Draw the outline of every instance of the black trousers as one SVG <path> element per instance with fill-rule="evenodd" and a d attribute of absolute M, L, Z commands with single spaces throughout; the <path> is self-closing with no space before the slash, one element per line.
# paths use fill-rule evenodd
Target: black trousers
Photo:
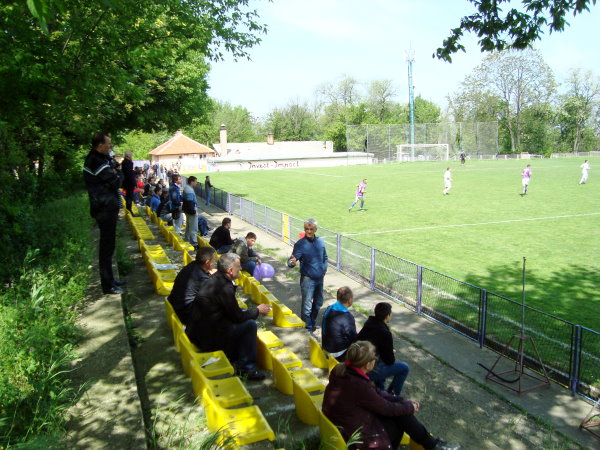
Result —
<path fill-rule="evenodd" d="M 132 213 L 132 203 L 134 195 L 134 188 L 130 188 L 132 189 L 126 189 L 125 191 L 126 209 L 130 212 Z"/>
<path fill-rule="evenodd" d="M 95 217 L 100 231 L 99 252 L 99 268 L 101 284 L 103 291 L 105 292 L 112 288 L 114 280 L 112 265 L 112 258 L 115 248 L 116 228 L 118 217 L 118 211 L 102 212 Z"/>
<path fill-rule="evenodd" d="M 404 433 L 408 434 L 412 440 L 423 446 L 426 449 L 432 449 L 436 446 L 437 442 L 429 433 L 425 427 L 424 427 L 413 414 L 405 416 L 399 416 L 389 417 L 379 416 L 379 418 L 387 432 L 394 449 L 398 447 Z"/>

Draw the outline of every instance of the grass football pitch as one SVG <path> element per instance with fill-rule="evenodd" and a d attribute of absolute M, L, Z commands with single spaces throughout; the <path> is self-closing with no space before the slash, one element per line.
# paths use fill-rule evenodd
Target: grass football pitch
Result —
<path fill-rule="evenodd" d="M 527 257 L 526 304 L 575 323 L 600 331 L 600 158 L 590 158 L 590 177 L 586 185 L 579 185 L 583 157 L 566 159 L 469 161 L 463 166 L 457 161 L 392 164 L 258 171 L 211 173 L 211 181 L 216 187 L 299 218 L 315 217 L 321 227 L 341 233 L 384 251 L 515 300 L 521 300 L 522 258 Z M 349 213 L 357 183 L 368 177 L 364 211 L 359 211 L 359 204 Z M 533 172 L 528 195 L 521 196 L 521 171 L 529 162 Z M 452 168 L 453 187 L 448 196 L 442 195 L 444 171 L 448 165 Z"/>

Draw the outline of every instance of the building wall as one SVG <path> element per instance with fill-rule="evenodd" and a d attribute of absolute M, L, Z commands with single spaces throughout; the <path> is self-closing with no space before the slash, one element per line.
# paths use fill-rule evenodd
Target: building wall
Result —
<path fill-rule="evenodd" d="M 354 153 L 339 153 L 329 154 L 325 156 L 316 156 L 301 158 L 289 158 L 269 159 L 265 158 L 253 159 L 210 158 L 208 162 L 207 170 L 211 172 L 273 170 L 280 170 L 292 168 L 301 168 L 332 167 L 373 163 L 373 154 L 367 153 L 358 152 Z"/>

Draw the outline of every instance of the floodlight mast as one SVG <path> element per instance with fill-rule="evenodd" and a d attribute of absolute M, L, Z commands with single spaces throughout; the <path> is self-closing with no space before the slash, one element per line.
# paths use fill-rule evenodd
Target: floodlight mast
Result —
<path fill-rule="evenodd" d="M 406 53 L 406 60 L 408 64 L 408 73 L 409 95 L 409 110 L 410 132 L 411 156 L 411 161 L 415 159 L 414 150 L 414 96 L 413 73 L 414 54 L 414 50 L 410 49 Z"/>

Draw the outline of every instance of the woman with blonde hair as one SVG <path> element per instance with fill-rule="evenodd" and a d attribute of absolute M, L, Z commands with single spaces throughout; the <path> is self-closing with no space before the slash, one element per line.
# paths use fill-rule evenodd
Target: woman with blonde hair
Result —
<path fill-rule="evenodd" d="M 412 440 L 421 445 L 426 449 L 459 449 L 461 446 L 453 446 L 431 436 L 424 426 L 420 423 L 414 415 L 421 408 L 418 402 L 401 398 L 377 389 L 367 375 L 378 361 L 374 345 L 367 341 L 357 341 L 350 345 L 346 354 L 346 361 L 336 366 L 332 371 L 325 392 L 322 410 L 332 423 L 341 428 L 345 440 L 358 431 L 360 436 L 352 448 L 361 449 L 393 449 L 397 448 L 404 433 L 408 434 Z"/>

